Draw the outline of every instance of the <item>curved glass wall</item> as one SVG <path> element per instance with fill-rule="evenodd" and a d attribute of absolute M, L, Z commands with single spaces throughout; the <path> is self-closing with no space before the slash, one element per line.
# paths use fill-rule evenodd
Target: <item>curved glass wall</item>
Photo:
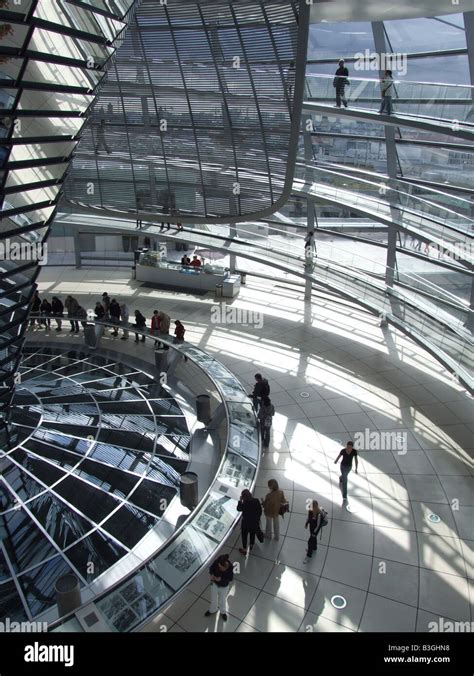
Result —
<path fill-rule="evenodd" d="M 140 213 L 142 217 L 161 216 L 177 221 L 177 212 L 185 223 L 188 218 L 241 220 L 245 216 L 272 211 L 289 196 L 298 135 L 304 73 L 309 7 L 303 0 L 265 0 L 261 2 L 218 0 L 160 4 L 152 0 L 144 0 L 139 6 L 96 104 L 90 122 L 85 128 L 66 189 L 66 199 L 116 211 Z M 283 184 L 274 175 L 286 177 Z"/>

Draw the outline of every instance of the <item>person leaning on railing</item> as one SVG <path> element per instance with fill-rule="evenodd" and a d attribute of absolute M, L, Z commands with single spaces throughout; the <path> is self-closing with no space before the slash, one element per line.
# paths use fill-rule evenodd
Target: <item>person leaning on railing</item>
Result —
<path fill-rule="evenodd" d="M 143 332 L 146 328 L 146 319 L 139 310 L 135 310 L 135 327 Z M 139 334 L 135 332 L 135 342 L 138 343 L 139 341 Z M 141 342 L 145 342 L 145 335 L 143 335 L 141 339 Z"/>

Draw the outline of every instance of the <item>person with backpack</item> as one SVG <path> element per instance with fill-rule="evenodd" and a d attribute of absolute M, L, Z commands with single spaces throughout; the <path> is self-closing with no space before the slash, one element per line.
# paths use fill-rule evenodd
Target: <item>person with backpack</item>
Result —
<path fill-rule="evenodd" d="M 341 487 L 344 501 L 347 502 L 347 479 L 352 467 L 352 462 L 355 458 L 355 472 L 358 473 L 358 455 L 353 446 L 353 442 L 349 441 L 344 449 L 341 450 L 334 463 L 337 464 L 341 457 L 341 463 L 340 467 L 341 473 L 339 480 Z"/>
<path fill-rule="evenodd" d="M 384 77 L 381 81 L 381 96 L 382 96 L 380 109 L 379 114 L 386 112 L 387 115 L 392 115 L 393 108 L 392 107 L 392 100 L 394 85 L 392 74 L 392 70 L 386 70 Z"/>
<path fill-rule="evenodd" d="M 306 557 L 303 562 L 306 564 L 312 557 L 313 551 L 317 551 L 317 535 L 326 524 L 327 526 L 327 512 L 319 507 L 318 501 L 313 500 L 311 504 L 311 508 L 308 512 L 305 528 L 309 526 L 310 536 L 308 540 Z"/>
<path fill-rule="evenodd" d="M 261 374 L 257 373 L 254 377 L 256 382 L 252 394 L 250 395 L 253 401 L 255 411 L 257 411 L 261 403 L 262 397 L 269 397 L 270 393 L 270 387 L 267 379 L 263 378 Z"/>
<path fill-rule="evenodd" d="M 272 525 L 273 527 L 274 539 L 279 541 L 279 526 L 280 510 L 282 506 L 288 504 L 283 491 L 279 487 L 278 482 L 274 479 L 270 479 L 267 484 L 270 492 L 265 497 L 262 501 L 262 508 L 266 519 L 265 538 L 272 539 Z"/>
<path fill-rule="evenodd" d="M 221 615 L 224 622 L 228 620 L 227 611 L 227 598 L 230 588 L 230 584 L 233 579 L 233 565 L 229 558 L 228 554 L 218 556 L 210 567 L 209 572 L 211 580 L 211 602 L 209 610 L 205 611 L 205 616 L 208 617 L 216 613 L 219 608 Z"/>
<path fill-rule="evenodd" d="M 249 490 L 246 489 L 242 491 L 240 499 L 237 506 L 237 511 L 242 512 L 241 528 L 242 540 L 242 548 L 238 548 L 240 553 L 246 555 L 247 553 L 247 543 L 249 537 L 250 539 L 250 550 L 252 550 L 255 543 L 255 537 L 260 531 L 260 519 L 262 512 L 262 508 L 258 499 L 254 498 Z"/>
<path fill-rule="evenodd" d="M 268 450 L 270 441 L 270 435 L 272 423 L 272 419 L 275 413 L 275 408 L 268 396 L 264 396 L 262 399 L 261 405 L 257 415 L 259 422 L 262 439 L 263 450 Z"/>

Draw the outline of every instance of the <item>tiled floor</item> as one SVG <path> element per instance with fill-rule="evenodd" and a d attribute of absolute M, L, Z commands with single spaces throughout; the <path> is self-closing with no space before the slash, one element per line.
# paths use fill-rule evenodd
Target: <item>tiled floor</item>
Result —
<path fill-rule="evenodd" d="M 241 567 L 229 596 L 229 621 L 225 623 L 217 616 L 204 618 L 209 599 L 208 573 L 202 572 L 171 606 L 146 627 L 147 631 L 251 632 L 298 631 L 427 631 L 429 622 L 442 618 L 461 621 L 473 620 L 473 448 L 473 401 L 436 361 L 397 330 L 380 328 L 377 319 L 349 303 L 339 304 L 329 296 L 305 303 L 301 289 L 251 278 L 232 307 L 261 312 L 264 326 L 213 324 L 211 310 L 217 302 L 212 298 L 143 289 L 128 279 L 128 271 L 44 268 L 39 281 L 40 295 L 75 295 L 86 308 L 92 308 L 104 289 L 150 317 L 154 309 L 163 309 L 187 326 L 186 339 L 215 355 L 251 387 L 254 373 L 260 370 L 270 380 L 276 412 L 270 451 L 263 457 L 255 491 L 257 497 L 264 496 L 267 479 L 276 477 L 291 503 L 291 512 L 281 523 L 281 539 L 257 545 L 248 559 L 239 554 L 238 529 L 224 548 Z M 349 512 L 342 503 L 334 460 L 343 443 L 364 431 L 404 433 L 405 449 L 362 450 L 358 476 L 353 471 L 349 478 Z M 315 498 L 329 511 L 330 520 L 312 562 L 303 565 L 307 532 L 304 528 L 306 500 Z M 120 348 L 139 355 L 148 347 L 120 340 Z M 331 606 L 331 598 L 339 593 L 348 600 L 342 611 Z M 440 524 L 431 523 L 427 516 L 433 512 L 441 517 Z M 111 346 L 113 338 L 105 338 L 103 344 Z M 80 339 L 63 334 L 71 343 Z"/>

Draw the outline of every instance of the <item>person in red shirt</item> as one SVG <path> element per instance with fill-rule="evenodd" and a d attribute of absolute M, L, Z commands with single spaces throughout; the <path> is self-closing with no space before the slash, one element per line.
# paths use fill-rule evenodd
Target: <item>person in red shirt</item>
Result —
<path fill-rule="evenodd" d="M 190 264 L 190 265 L 195 267 L 199 267 L 201 266 L 201 262 L 197 256 L 198 255 L 194 255 L 193 258 L 193 259 Z"/>
<path fill-rule="evenodd" d="M 175 334 L 174 343 L 180 343 L 184 342 L 184 335 L 186 330 L 182 323 L 178 320 L 174 321 L 176 327 L 174 333 Z"/>

